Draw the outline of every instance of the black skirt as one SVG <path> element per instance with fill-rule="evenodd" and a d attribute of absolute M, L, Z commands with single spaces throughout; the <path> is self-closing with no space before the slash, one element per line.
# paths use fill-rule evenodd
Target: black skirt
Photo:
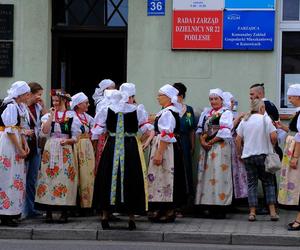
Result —
<path fill-rule="evenodd" d="M 124 140 L 125 157 L 124 164 L 124 174 L 123 187 L 124 201 L 121 203 L 121 182 L 120 165 L 118 169 L 116 197 L 116 201 L 115 205 L 111 205 L 110 197 L 111 193 L 113 162 L 115 143 L 115 137 L 109 136 L 103 151 L 95 180 L 93 200 L 93 207 L 98 210 L 105 210 L 129 213 L 130 214 L 145 214 L 145 199 L 144 180 L 140 156 L 139 154 L 137 142 L 135 137 L 125 137 Z"/>

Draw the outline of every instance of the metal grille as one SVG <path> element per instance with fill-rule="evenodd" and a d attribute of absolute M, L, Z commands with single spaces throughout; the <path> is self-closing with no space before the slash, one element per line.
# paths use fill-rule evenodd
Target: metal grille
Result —
<path fill-rule="evenodd" d="M 121 27 L 126 27 L 128 18 L 128 0 L 52 0 L 53 18 L 53 27 L 100 27 L 98 28 L 110 26 Z"/>

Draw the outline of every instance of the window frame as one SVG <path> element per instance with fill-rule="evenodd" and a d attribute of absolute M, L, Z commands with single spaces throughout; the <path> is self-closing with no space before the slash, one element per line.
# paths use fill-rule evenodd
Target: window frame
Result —
<path fill-rule="evenodd" d="M 278 42 L 278 52 L 277 61 L 278 59 L 277 68 L 277 79 L 278 87 L 277 92 L 278 100 L 277 104 L 278 104 L 280 114 L 291 114 L 295 112 L 296 108 L 282 108 L 281 105 L 281 101 L 282 95 L 281 97 L 282 70 L 282 40 L 283 32 L 299 32 L 300 35 L 300 20 L 296 21 L 292 20 L 294 21 L 289 20 L 285 21 L 283 19 L 283 1 L 285 0 L 280 0 L 280 5 L 279 3 L 280 8 L 279 15 L 279 23 Z"/>

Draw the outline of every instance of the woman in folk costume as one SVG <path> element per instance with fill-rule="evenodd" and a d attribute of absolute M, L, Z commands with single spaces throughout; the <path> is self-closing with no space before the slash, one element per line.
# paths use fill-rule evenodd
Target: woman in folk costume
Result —
<path fill-rule="evenodd" d="M 226 211 L 224 207 L 231 204 L 233 191 L 232 184 L 231 157 L 231 147 L 229 142 L 232 137 L 231 131 L 233 127 L 233 113 L 223 106 L 223 90 L 216 88 L 218 89 L 211 89 L 209 93 L 210 108 L 203 111 L 199 119 L 197 133 L 199 134 L 201 146 L 198 167 L 198 174 L 195 204 L 198 205 L 202 205 L 208 209 L 212 217 L 217 218 L 226 218 Z"/>
<path fill-rule="evenodd" d="M 300 200 L 300 158 L 300 115 L 300 84 L 292 84 L 288 89 L 287 94 L 289 102 L 296 107 L 296 113 L 288 127 L 280 122 L 276 122 L 276 127 L 285 131 L 288 132 L 290 131 L 296 135 L 292 136 L 287 136 L 286 142 L 279 181 L 278 203 L 291 206 L 298 206 L 298 212 L 295 221 L 288 224 L 288 230 L 293 231 L 300 231 L 300 206 L 299 208 Z"/>
<path fill-rule="evenodd" d="M 129 216 L 128 229 L 133 231 L 136 227 L 134 220 L 134 214 L 140 214 L 146 212 L 148 203 L 147 197 L 146 166 L 142 156 L 143 152 L 142 148 L 138 142 L 136 135 L 139 130 L 143 133 L 149 128 L 146 126 L 147 118 L 144 113 L 139 111 L 136 105 L 128 104 L 128 95 L 123 92 L 116 90 L 110 90 L 110 104 L 99 111 L 95 118 L 95 124 L 92 130 L 93 138 L 108 132 L 108 137 L 103 151 L 95 181 L 94 191 L 93 206 L 97 209 L 102 211 L 102 217 L 101 224 L 103 229 L 110 229 L 108 221 L 109 211 L 120 211 L 128 213 Z"/>
<path fill-rule="evenodd" d="M 30 92 L 30 88 L 26 82 L 22 81 L 16 81 L 8 91 L 8 95 L 4 100 L 0 108 L 1 117 L 0 120 L 0 129 L 1 133 L 0 138 L 0 217 L 2 225 L 11 226 L 18 226 L 18 223 L 14 220 L 21 215 L 23 208 L 23 204 L 25 200 L 26 174 L 26 169 L 24 160 L 30 152 L 21 126 L 27 122 L 28 122 L 29 116 L 26 107 L 24 103 L 28 97 Z"/>
<path fill-rule="evenodd" d="M 107 99 L 105 95 L 105 90 L 108 90 L 115 89 L 115 84 L 112 80 L 108 79 L 104 79 L 98 84 L 98 88 L 96 88 L 94 93 L 92 97 L 94 99 L 94 103 L 96 107 L 96 115 L 100 110 L 102 108 L 108 105 L 108 103 Z M 97 140 L 94 140 L 94 148 L 96 152 L 95 163 L 95 174 L 96 174 L 104 147 L 107 136 L 107 134 L 101 134 Z"/>
<path fill-rule="evenodd" d="M 78 172 L 75 164 L 72 145 L 77 142 L 77 130 L 73 122 L 74 111 L 67 111 L 67 103 L 71 100 L 69 96 L 64 93 L 60 90 L 52 90 L 51 93 L 53 108 L 50 109 L 50 113 L 45 114 L 42 118 L 42 125 L 41 130 L 42 134 L 48 137 L 43 153 L 41 167 L 39 171 L 37 185 L 35 200 L 35 208 L 43 211 L 47 211 L 46 218 L 46 222 L 53 223 L 52 211 L 61 211 L 61 217 L 59 218 L 59 222 L 64 223 L 68 221 L 67 210 L 76 206 L 76 202 L 78 178 Z"/>
<path fill-rule="evenodd" d="M 193 107 L 189 106 L 190 105 L 185 104 L 185 98 L 187 89 L 185 85 L 181 83 L 174 83 L 173 86 L 179 91 L 178 96 L 178 102 L 182 105 L 182 109 L 180 111 L 180 120 L 181 124 L 180 137 L 182 144 L 183 154 L 184 158 L 184 162 L 187 180 L 188 193 L 189 199 L 188 198 L 189 205 L 193 205 L 194 201 L 194 194 L 193 174 L 193 170 L 192 157 L 194 152 L 195 146 L 195 129 L 196 125 Z M 181 213 L 177 212 L 177 217 L 180 217 Z"/>
<path fill-rule="evenodd" d="M 248 188 L 247 177 L 247 173 L 245 167 L 243 163 L 240 159 L 237 154 L 236 144 L 235 139 L 237 135 L 235 130 L 239 124 L 241 120 L 244 115 L 244 113 L 239 114 L 235 113 L 235 115 L 233 112 L 234 102 L 234 96 L 229 92 L 223 92 L 224 102 L 224 106 L 233 113 L 233 116 L 234 120 L 233 119 L 234 126 L 232 132 L 233 139 L 230 141 L 231 149 L 231 163 L 233 179 L 234 198 L 237 199 L 242 198 L 246 198 L 248 195 L 247 186 Z"/>
<path fill-rule="evenodd" d="M 78 142 L 74 146 L 74 155 L 78 170 L 79 191 L 80 201 L 80 206 L 83 208 L 91 208 L 92 204 L 95 174 L 94 175 L 95 165 L 95 158 L 93 146 L 91 140 L 91 129 L 94 125 L 94 120 L 91 116 L 86 113 L 88 111 L 89 103 L 88 97 L 84 93 L 80 92 L 72 96 L 71 109 L 75 112 L 73 120 L 74 126 L 77 130 L 76 135 L 78 138 Z"/>
<path fill-rule="evenodd" d="M 149 209 L 150 207 L 149 220 L 156 222 L 173 222 L 175 219 L 175 208 L 179 208 L 186 203 L 187 193 L 186 178 L 185 174 L 183 156 L 179 135 L 180 131 L 180 120 L 178 107 L 180 106 L 177 101 L 179 90 L 168 84 L 167 84 L 160 88 L 157 99 L 162 109 L 156 116 L 154 127 L 156 135 L 152 142 L 148 171 L 149 201 Z"/>

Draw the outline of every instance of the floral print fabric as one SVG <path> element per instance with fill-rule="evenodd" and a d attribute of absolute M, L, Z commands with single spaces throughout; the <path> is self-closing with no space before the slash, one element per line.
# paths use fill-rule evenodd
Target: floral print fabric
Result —
<path fill-rule="evenodd" d="M 198 167 L 198 178 L 196 192 L 196 196 L 195 205 L 230 205 L 232 201 L 232 196 L 233 192 L 232 183 L 231 158 L 231 147 L 229 143 L 224 141 L 213 144 L 212 148 L 208 152 L 202 148 L 200 150 L 200 157 Z"/>
<path fill-rule="evenodd" d="M 289 164 L 295 147 L 295 141 L 293 136 L 287 136 L 286 140 L 286 144 L 284 150 L 284 155 L 282 160 L 282 164 L 280 173 L 279 182 L 278 201 L 280 204 L 287 205 L 298 205 L 299 203 L 300 189 L 299 179 L 300 181 L 300 166 L 299 162 L 298 165 L 296 169 L 290 168 Z"/>
<path fill-rule="evenodd" d="M 111 191 L 111 198 L 110 196 L 111 205 L 115 205 L 116 201 L 116 193 L 117 185 L 118 171 L 120 165 L 121 183 L 121 202 L 124 202 L 124 190 L 123 192 L 124 184 L 124 163 L 125 159 L 124 140 L 124 118 L 123 113 L 119 112 L 118 115 L 115 138 L 115 147 L 114 151 L 112 176 Z"/>
<path fill-rule="evenodd" d="M 41 204 L 52 205 L 73 206 L 76 205 L 77 188 L 78 180 L 78 172 L 77 167 L 74 163 L 73 148 L 69 145 L 61 146 L 60 143 L 61 139 L 57 138 L 49 138 L 46 143 L 42 157 L 41 169 L 39 170 L 35 201 L 36 202 Z"/>
<path fill-rule="evenodd" d="M 78 169 L 79 177 L 78 176 L 79 182 L 79 188 L 80 204 L 82 208 L 91 208 L 92 204 L 95 177 L 94 173 L 95 169 L 95 160 L 93 147 L 90 138 L 83 138 L 78 140 L 80 141 L 74 145 L 74 151 L 75 161 Z"/>
<path fill-rule="evenodd" d="M 15 146 L 12 143 L 4 131 L 0 136 L 0 215 L 17 215 L 21 214 L 23 207 L 24 199 L 25 201 L 26 170 L 24 161 L 16 152 Z M 17 137 L 18 141 L 20 141 L 21 137 L 18 129 L 14 129 L 14 132 Z"/>
<path fill-rule="evenodd" d="M 150 156 L 150 159 L 148 171 L 148 194 L 149 202 L 173 202 L 174 170 L 174 152 L 172 143 L 168 145 L 163 155 L 163 160 L 162 165 L 158 166 L 154 165 L 152 160 L 155 154 L 156 149 L 157 149 L 160 142 L 159 136 L 155 136 L 153 139 Z"/>

